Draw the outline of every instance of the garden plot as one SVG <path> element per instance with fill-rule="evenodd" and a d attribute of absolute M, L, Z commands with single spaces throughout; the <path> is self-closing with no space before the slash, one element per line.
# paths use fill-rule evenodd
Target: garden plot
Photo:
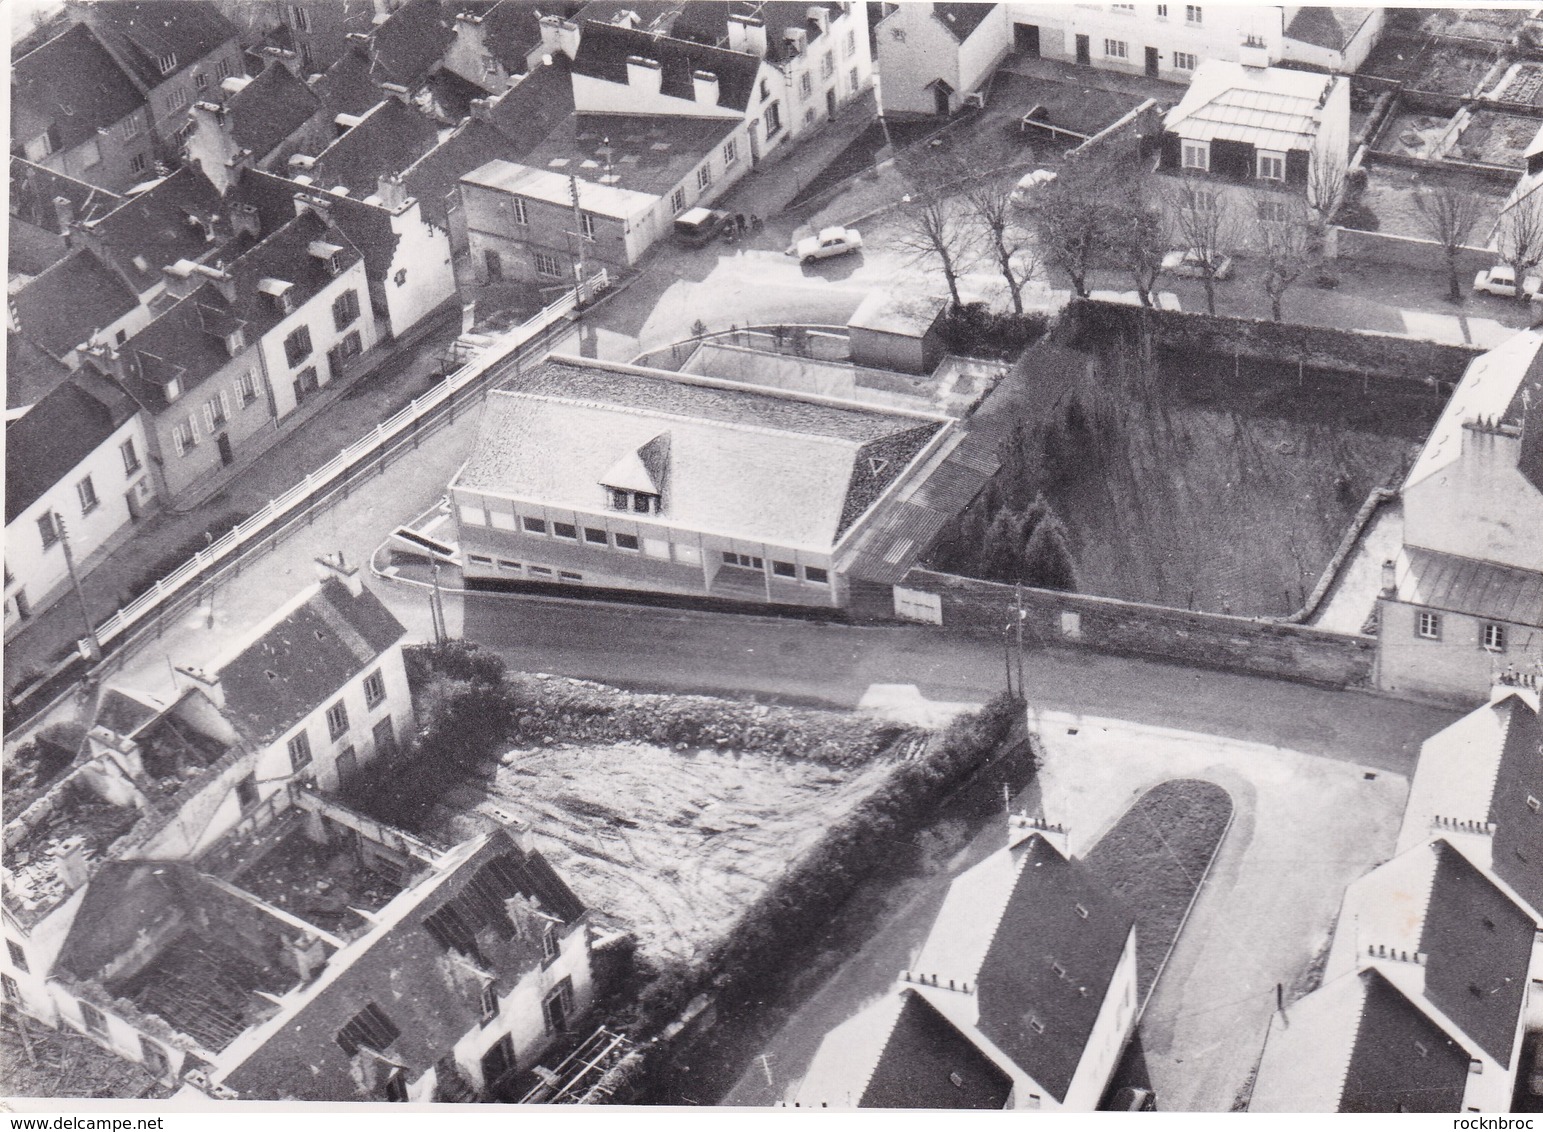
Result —
<path fill-rule="evenodd" d="M 1522 154 L 1538 132 L 1540 123 L 1535 118 L 1479 108 L 1462 130 L 1453 149 L 1446 156 L 1458 160 L 1514 167 L 1520 170 L 1525 164 Z"/>
<path fill-rule="evenodd" d="M 1359 73 L 1403 82 L 1412 89 L 1456 96 L 1470 96 L 1489 74 L 1498 56 L 1498 50 L 1479 44 L 1455 43 L 1449 40 L 1386 33 L 1361 68 Z"/>
<path fill-rule="evenodd" d="M 457 811 L 445 810 L 441 828 L 433 832 L 453 839 L 479 829 L 473 811 L 490 805 L 531 825 L 537 846 L 601 922 L 636 932 L 642 950 L 656 958 L 687 958 L 702 951 L 798 857 L 883 780 L 895 764 L 880 758 L 861 768 L 834 767 L 822 763 L 716 749 L 681 749 L 642 743 L 524 748 L 508 751 L 491 781 L 456 792 Z"/>

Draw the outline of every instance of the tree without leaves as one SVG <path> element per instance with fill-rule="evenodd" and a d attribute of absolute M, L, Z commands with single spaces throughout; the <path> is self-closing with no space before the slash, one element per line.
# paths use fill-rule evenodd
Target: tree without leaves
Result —
<path fill-rule="evenodd" d="M 1427 234 L 1442 247 L 1448 271 L 1449 302 L 1461 302 L 1463 298 L 1459 268 L 1459 257 L 1482 213 L 1481 197 L 1451 185 L 1422 186 L 1415 194 L 1415 204 Z"/>
<path fill-rule="evenodd" d="M 1022 288 L 1038 273 L 1039 263 L 1031 232 L 1021 221 L 1019 211 L 1010 198 L 1014 187 L 998 178 L 977 177 L 966 179 L 962 196 L 970 212 L 983 229 L 992 258 L 1007 285 L 1015 314 L 1023 315 Z"/>
<path fill-rule="evenodd" d="M 1034 190 L 1029 223 L 1046 264 L 1066 274 L 1078 298 L 1088 297 L 1087 278 L 1107 246 L 1109 229 L 1122 173 L 1108 157 L 1084 153 L 1066 163 L 1055 180 Z"/>
<path fill-rule="evenodd" d="M 1231 196 L 1207 186 L 1196 178 L 1186 177 L 1165 193 L 1165 200 L 1180 246 L 1187 250 L 1190 261 L 1200 270 L 1209 314 L 1216 315 L 1215 286 L 1217 278 L 1227 260 L 1227 254 L 1238 241 L 1239 227 Z"/>
<path fill-rule="evenodd" d="M 1543 194 L 1535 192 L 1519 199 L 1502 214 L 1496 229 L 1496 247 L 1503 262 L 1512 268 L 1515 280 L 1517 301 L 1524 304 L 1530 301 L 1525 289 L 1526 273 L 1543 260 Z"/>
<path fill-rule="evenodd" d="M 911 190 L 900 212 L 907 225 L 896 242 L 911 254 L 912 262 L 934 258 L 942 270 L 954 307 L 963 305 L 958 288 L 958 276 L 972 250 L 965 209 L 953 184 L 952 169 L 944 163 L 928 157 L 911 159 L 904 173 Z"/>
<path fill-rule="evenodd" d="M 1112 265 L 1123 268 L 1131 277 L 1143 306 L 1154 307 L 1154 292 L 1170 242 L 1162 209 L 1152 203 L 1156 198 L 1147 185 L 1133 180 L 1130 188 L 1112 208 L 1108 229 L 1107 253 Z"/>
<path fill-rule="evenodd" d="M 1320 228 L 1327 228 L 1346 199 L 1348 184 L 1347 168 L 1344 158 L 1330 155 L 1314 155 L 1309 164 L 1307 186 L 1307 203 L 1314 213 Z"/>
<path fill-rule="evenodd" d="M 1259 223 L 1265 270 L 1262 279 L 1262 285 L 1271 302 L 1273 320 L 1281 322 L 1284 295 L 1309 267 L 1314 259 L 1315 233 L 1315 219 L 1305 204 L 1297 200 L 1285 202 L 1283 211 Z"/>

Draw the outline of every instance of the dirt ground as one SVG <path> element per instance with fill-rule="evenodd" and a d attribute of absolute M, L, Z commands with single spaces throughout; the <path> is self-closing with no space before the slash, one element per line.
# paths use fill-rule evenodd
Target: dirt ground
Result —
<path fill-rule="evenodd" d="M 1416 181 L 1409 170 L 1390 167 L 1370 166 L 1368 184 L 1359 201 L 1378 218 L 1377 231 L 1392 235 L 1428 240 L 1432 239 L 1430 227 L 1416 206 Z M 1483 246 L 1507 196 L 1507 190 L 1471 177 L 1452 176 L 1453 180 L 1482 201 L 1482 209 L 1467 243 Z"/>
<path fill-rule="evenodd" d="M 1459 96 L 1471 94 L 1489 72 L 1497 54 L 1498 45 L 1493 50 L 1481 44 L 1468 45 L 1396 33 L 1384 35 L 1360 69 L 1360 73 L 1403 81 L 1414 89 Z"/>
<path fill-rule="evenodd" d="M 1496 165 L 1513 166 L 1520 170 L 1524 165 L 1523 154 L 1538 131 L 1539 123 L 1535 118 L 1486 110 L 1478 110 L 1458 138 L 1458 142 L 1450 156 L 1458 159 Z"/>
<path fill-rule="evenodd" d="M 486 790 L 466 789 L 455 799 L 460 813 L 446 813 L 443 833 L 453 836 L 471 833 L 475 820 L 468 811 L 490 804 L 534 826 L 536 845 L 601 921 L 636 933 L 642 950 L 658 958 L 688 958 L 703 949 L 798 856 L 884 779 L 893 763 L 884 759 L 852 771 L 815 763 L 717 750 L 678 750 L 640 743 L 603 746 L 561 746 L 511 750 Z"/>

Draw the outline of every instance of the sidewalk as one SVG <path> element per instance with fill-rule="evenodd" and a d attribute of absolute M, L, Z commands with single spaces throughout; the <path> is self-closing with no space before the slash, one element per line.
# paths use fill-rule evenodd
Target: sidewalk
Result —
<path fill-rule="evenodd" d="M 94 623 L 99 624 L 135 595 L 131 590 L 151 572 L 166 573 L 192 554 L 206 534 L 217 536 L 263 506 L 434 384 L 441 350 L 460 332 L 460 311 L 453 306 L 438 317 L 422 339 L 402 350 L 385 352 L 375 370 L 359 378 L 328 407 L 269 449 L 213 496 L 184 513 L 161 511 L 147 518 L 129 540 L 82 575 L 81 586 Z M 38 614 L 4 646 L 4 686 L 7 693 L 32 671 L 44 670 L 83 635 L 79 606 L 69 593 Z"/>

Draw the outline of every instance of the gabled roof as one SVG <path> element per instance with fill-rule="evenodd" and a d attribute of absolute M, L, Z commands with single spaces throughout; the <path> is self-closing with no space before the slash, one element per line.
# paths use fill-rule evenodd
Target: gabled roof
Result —
<path fill-rule="evenodd" d="M 1518 705 L 1524 710 L 1531 710 L 1514 695 L 1473 710 L 1426 740 L 1421 746 L 1418 764 L 1412 777 L 1396 848 L 1399 855 L 1428 840 L 1439 819 L 1464 823 L 1483 823 L 1494 808 L 1500 762 L 1509 729 Z"/>
<path fill-rule="evenodd" d="M 64 381 L 20 418 L 6 425 L 6 521 L 8 525 L 66 476 L 134 415 L 136 409 L 128 397 L 83 378 Z"/>
<path fill-rule="evenodd" d="M 999 5 L 975 2 L 963 3 L 933 3 L 932 8 L 934 17 L 946 27 L 957 42 L 963 44 Z"/>
<path fill-rule="evenodd" d="M 413 89 L 425 80 L 440 61 L 454 36 L 441 9 L 439 0 L 408 0 L 375 29 L 370 43 L 374 61 L 372 73 L 377 82 L 393 82 Z"/>
<path fill-rule="evenodd" d="M 6 409 L 13 410 L 34 405 L 70 376 L 71 370 L 30 342 L 20 334 L 5 333 L 6 353 L 5 375 L 6 393 Z"/>
<path fill-rule="evenodd" d="M 775 63 L 784 63 L 798 56 L 785 36 L 787 29 L 804 30 L 811 51 L 823 33 L 818 22 L 809 18 L 810 9 L 824 8 L 832 22 L 841 16 L 841 5 L 836 3 L 809 3 L 798 0 L 691 0 L 680 5 L 681 10 L 668 30 L 672 36 L 725 47 L 728 40 L 728 21 L 730 16 L 760 20 L 766 31 L 767 48 L 766 57 Z M 981 5 L 958 5 L 964 9 Z"/>
<path fill-rule="evenodd" d="M 329 578 L 220 668 L 217 675 L 224 691 L 224 713 L 243 735 L 257 744 L 269 742 L 319 707 L 405 635 L 405 629 L 368 588 L 353 596 L 341 581 Z"/>
<path fill-rule="evenodd" d="M 789 547 L 829 549 L 853 521 L 895 480 L 943 423 L 866 407 L 829 404 L 761 389 L 555 358 L 509 379 L 488 398 L 478 440 L 453 485 L 593 511 L 606 506 L 599 482 L 616 461 L 668 430 L 670 436 L 670 485 L 657 521 Z"/>
<path fill-rule="evenodd" d="M 344 113 L 361 116 L 389 95 L 378 87 L 372 77 L 368 48 L 356 41 L 349 41 L 342 55 L 327 68 L 317 90 L 331 114 Z"/>
<path fill-rule="evenodd" d="M 1063 1100 L 1086 1048 L 1135 920 L 1130 910 L 1108 893 L 1085 863 L 1063 856 L 1037 833 L 1020 850 L 1017 878 L 978 974 L 979 1030 L 1058 1100 Z"/>
<path fill-rule="evenodd" d="M 72 5 L 114 51 L 145 89 L 153 89 L 238 36 L 237 28 L 212 4 L 192 4 L 179 0 L 98 0 Z M 175 57 L 175 65 L 163 73 L 161 60 Z"/>
<path fill-rule="evenodd" d="M 321 109 L 321 101 L 309 86 L 296 77 L 281 63 L 271 62 L 265 71 L 227 99 L 226 106 L 231 118 L 231 130 L 234 140 L 260 160 L 306 124 Z"/>
<path fill-rule="evenodd" d="M 1011 1095 L 1013 1080 L 917 991 L 909 988 L 900 993 L 901 1004 L 892 1029 L 858 1103 L 860 1107 L 900 1109 L 1003 1109 Z"/>
<path fill-rule="evenodd" d="M 332 960 L 302 1004 L 272 1035 L 223 1078 L 223 1083 L 248 1099 L 356 1100 L 366 1093 L 356 1081 L 351 1058 L 337 1037 L 364 1015 L 371 1020 L 347 1030 L 347 1036 L 373 1032 L 386 1047 L 378 1051 L 412 1081 L 430 1068 L 480 1022 L 481 980 L 467 955 L 443 929 L 445 922 L 482 922 L 489 928 L 473 949 L 503 994 L 542 962 L 541 931 L 545 915 L 571 926 L 585 909 L 538 852 L 523 850 L 506 832 L 499 831 L 476 843 L 447 873 L 425 879 L 381 911 L 395 915 L 400 900 L 411 904 L 397 921 L 364 937 Z"/>
<path fill-rule="evenodd" d="M 522 74 L 526 69 L 528 56 L 542 41 L 539 17 L 545 13 L 542 8 L 525 0 L 501 0 L 481 14 L 484 47 L 511 75 Z"/>
<path fill-rule="evenodd" d="M 1503 1067 L 1510 1067 L 1512 1049 L 1527 988 L 1527 977 L 1536 926 L 1531 918 L 1458 851 L 1442 840 L 1431 847 L 1438 860 L 1420 940 L 1420 950 L 1428 956 L 1425 966 L 1425 996 Z"/>
<path fill-rule="evenodd" d="M 1496 709 L 1505 713 L 1506 726 L 1487 820 L 1494 824 L 1492 870 L 1531 906 L 1533 912 L 1543 918 L 1543 816 L 1527 800 L 1543 800 L 1543 719 L 1516 693 L 1499 702 Z"/>
<path fill-rule="evenodd" d="M 82 249 L 71 253 L 10 296 L 21 333 L 55 358 L 62 359 L 93 334 L 133 311 L 139 304 L 137 295 L 124 283 L 120 276 L 88 250 Z"/>
<path fill-rule="evenodd" d="M 719 84 L 718 106 L 742 112 L 748 107 L 762 60 L 757 56 L 608 24 L 589 22 L 583 24 L 579 49 L 573 64 L 573 73 L 624 85 L 628 78 L 627 57 L 640 56 L 661 64 L 661 94 L 679 99 L 695 102 L 694 71 L 707 71 L 717 76 Z"/>
<path fill-rule="evenodd" d="M 1343 51 L 1355 37 L 1376 8 L 1316 6 L 1301 6 L 1285 30 L 1285 38 L 1336 51 Z"/>
<path fill-rule="evenodd" d="M 575 111 L 571 65 L 565 55 L 553 55 L 553 62 L 537 67 L 494 101 L 489 113 L 489 122 L 503 134 L 516 151 L 511 161 L 536 146 Z M 476 160 L 459 171 L 464 172 L 482 163 Z"/>
<path fill-rule="evenodd" d="M 317 188 L 346 187 L 351 195 L 362 198 L 376 193 L 381 175 L 398 175 L 438 144 L 438 131 L 433 122 L 418 111 L 393 98 L 387 98 L 365 114 L 362 121 L 351 128 L 318 155 L 313 166 L 307 171 Z"/>
<path fill-rule="evenodd" d="M 54 131 L 52 151 L 67 151 L 95 137 L 98 130 L 106 130 L 145 105 L 144 96 L 89 28 L 78 23 L 15 62 L 12 75 L 12 145 L 22 145 L 48 130 Z"/>
<path fill-rule="evenodd" d="M 1396 595 L 1399 601 L 1515 624 L 1543 627 L 1543 574 L 1406 545 L 1400 552 L 1395 573 Z"/>
<path fill-rule="evenodd" d="M 163 279 L 162 269 L 184 259 L 198 261 L 218 249 L 230 232 L 221 219 L 223 208 L 219 192 L 195 164 L 179 169 L 148 190 L 138 194 L 89 227 L 88 242 L 142 293 Z"/>
<path fill-rule="evenodd" d="M 388 273 L 400 238 L 392 229 L 390 213 L 383 208 L 353 197 L 338 197 L 275 175 L 252 170 L 244 170 L 234 196 L 257 207 L 266 229 L 269 217 L 278 217 L 287 223 L 296 213 L 295 196 L 322 201 L 329 223 L 347 236 L 348 240 L 363 256 L 368 277 L 374 282 L 382 282 Z"/>
<path fill-rule="evenodd" d="M 1310 149 L 1320 127 L 1320 110 L 1337 80 L 1336 76 L 1278 68 L 1250 68 L 1226 60 L 1205 59 L 1196 70 L 1182 100 L 1164 116 L 1164 129 L 1187 139 L 1201 141 L 1217 140 L 1246 142 L 1258 148 L 1281 152 Z"/>
<path fill-rule="evenodd" d="M 60 217 L 56 201 L 60 196 L 67 200 L 76 222 L 87 222 L 99 219 L 121 205 L 125 198 L 109 191 L 13 156 L 10 165 L 10 186 L 9 207 L 12 215 L 40 228 L 56 233 L 61 231 Z"/>

